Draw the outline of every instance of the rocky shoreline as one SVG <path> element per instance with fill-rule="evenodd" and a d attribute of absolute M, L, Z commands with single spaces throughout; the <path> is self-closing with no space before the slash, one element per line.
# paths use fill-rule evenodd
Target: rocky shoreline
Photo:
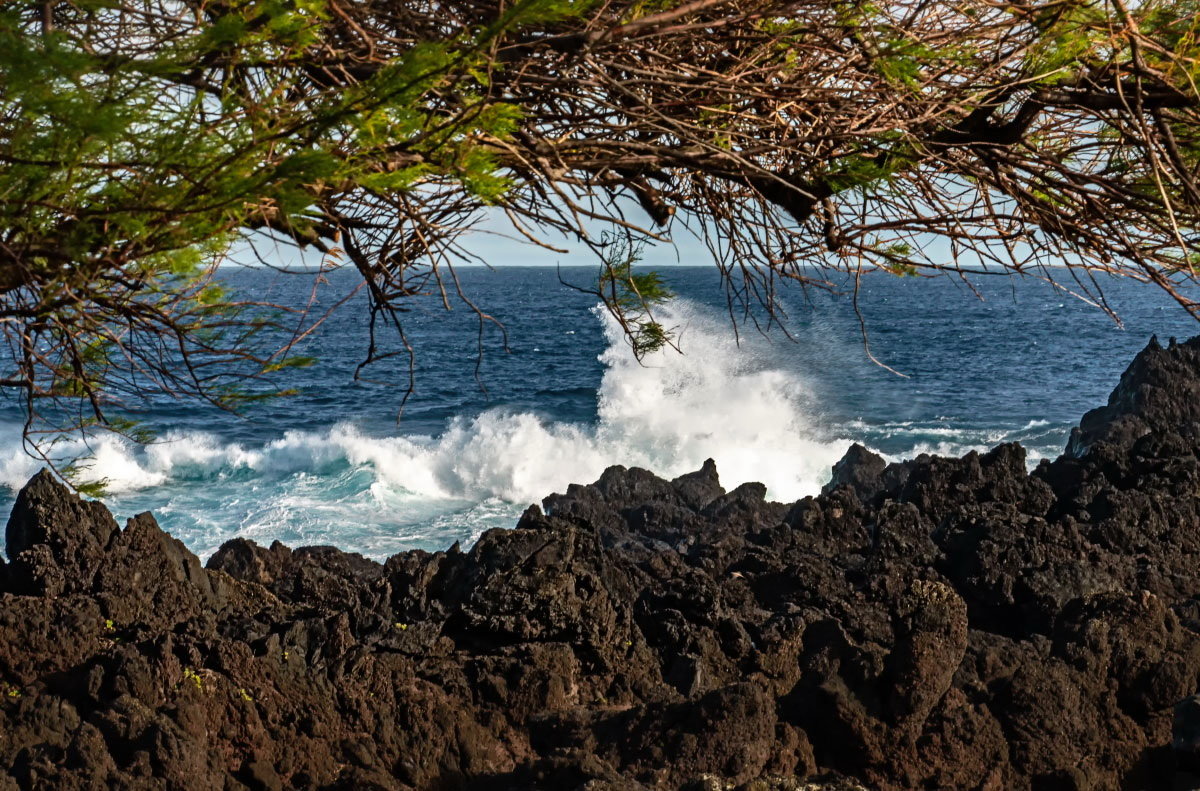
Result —
<path fill-rule="evenodd" d="M 1162 349 L 1154 340 L 1130 365 L 1106 406 L 1085 415 L 1064 456 L 1029 473 L 1017 444 L 957 459 L 926 457 L 890 466 L 860 446 L 850 449 L 823 495 L 790 504 L 768 502 L 759 483 L 723 490 L 714 464 L 672 481 L 620 466 L 529 509 L 515 529 L 488 531 L 470 551 L 405 552 L 381 564 L 327 547 L 294 549 L 231 540 L 205 566 L 144 513 L 121 530 L 101 503 L 81 501 L 44 472 L 22 490 L 6 529 L 8 564 L 0 563 L 0 789 L 637 789 L 641 788 L 1090 790 L 1200 788 L 1200 644 L 1200 339 Z"/>

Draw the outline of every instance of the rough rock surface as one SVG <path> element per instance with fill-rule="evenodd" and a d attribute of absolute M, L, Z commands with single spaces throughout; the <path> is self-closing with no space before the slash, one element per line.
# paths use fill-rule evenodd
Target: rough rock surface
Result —
<path fill-rule="evenodd" d="M 928 456 L 891 466 L 859 446 L 847 453 L 823 494 L 789 505 L 767 502 L 759 483 L 723 490 L 714 464 L 672 481 L 620 466 L 529 509 L 514 530 L 490 530 L 470 551 L 406 552 L 380 564 L 327 547 L 294 549 L 231 540 L 204 567 L 144 513 L 120 530 L 103 505 L 80 501 L 44 472 L 23 489 L 7 527 L 8 564 L 0 562 L 0 789 L 266 789 L 642 788 L 1090 790 L 1200 788 L 1200 586 L 1200 339 L 1165 349 L 1154 342 L 1134 360 L 1107 405 L 1086 415 L 1063 458 L 1027 473 L 1024 451 L 1014 444 L 955 460 Z"/>

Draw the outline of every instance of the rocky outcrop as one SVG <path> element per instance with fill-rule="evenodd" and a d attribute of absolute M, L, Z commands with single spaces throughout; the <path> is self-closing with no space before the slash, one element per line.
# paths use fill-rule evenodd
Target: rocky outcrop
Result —
<path fill-rule="evenodd" d="M 1163 349 L 1153 342 L 1130 366 L 1106 407 L 1087 414 L 1063 458 L 1028 472 L 1023 449 L 1013 444 L 954 460 L 927 456 L 891 466 L 861 446 L 852 448 L 821 495 L 787 505 L 769 502 L 759 483 L 724 491 L 713 463 L 672 481 L 620 466 L 529 508 L 515 529 L 488 531 L 469 551 L 407 552 L 380 564 L 336 549 L 228 542 L 205 567 L 144 513 L 120 530 L 102 505 L 81 501 L 44 472 L 23 489 L 7 527 L 8 564 L 0 563 L 0 789 L 74 788 L 273 789 L 638 788 L 1091 790 L 1200 788 L 1200 602 L 1200 340 Z"/>

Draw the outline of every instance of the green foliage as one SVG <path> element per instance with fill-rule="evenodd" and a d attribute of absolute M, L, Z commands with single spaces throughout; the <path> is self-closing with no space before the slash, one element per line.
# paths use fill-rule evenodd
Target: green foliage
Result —
<path fill-rule="evenodd" d="M 1099 55 L 1107 42 L 1108 20 L 1104 9 L 1096 4 L 1080 0 L 1067 0 L 1067 2 L 1051 4 L 1038 13 L 1036 23 L 1040 33 L 1026 58 L 1026 69 L 1028 74 L 1042 84 L 1053 84 L 1069 82 L 1077 78 L 1081 67 L 1094 55 Z"/>
<path fill-rule="evenodd" d="M 83 496 L 95 499 L 100 499 L 106 496 L 108 491 L 108 487 L 110 483 L 109 479 L 106 478 L 98 480 L 74 482 L 73 484 L 78 493 Z"/>
<path fill-rule="evenodd" d="M 1195 0 L 1155 0 L 1137 6 L 1136 11 L 1140 27 L 1153 36 L 1161 45 L 1161 49 L 1156 48 L 1144 54 L 1149 62 L 1166 73 L 1175 85 L 1186 92 L 1194 93 L 1200 77 L 1200 3 Z"/>
<path fill-rule="evenodd" d="M 901 277 L 915 277 L 918 273 L 916 266 L 910 263 L 897 262 L 893 263 L 884 264 L 884 269 L 894 275 Z"/>
<path fill-rule="evenodd" d="M 19 298 L 32 343 L 46 351 L 26 393 L 33 413 L 40 398 L 84 402 L 92 415 L 67 428 L 107 428 L 144 442 L 150 434 L 109 414 L 127 389 L 140 399 L 143 388 L 200 396 L 231 411 L 295 392 L 256 384 L 261 376 L 314 363 L 308 356 L 259 352 L 268 319 L 212 278 L 233 247 L 262 231 L 303 244 L 338 241 L 327 208 L 344 204 L 383 207 L 398 194 L 457 190 L 484 206 L 502 200 L 514 182 L 494 157 L 494 144 L 509 140 L 524 120 L 518 105 L 491 94 L 489 76 L 502 67 L 490 49 L 497 39 L 528 25 L 544 25 L 583 14 L 591 0 L 517 0 L 492 20 L 441 40 L 419 42 L 352 84 L 324 85 L 310 70 L 310 54 L 332 51 L 339 43 L 327 40 L 334 14 L 326 0 L 234 0 L 202 13 L 157 15 L 153 3 L 143 9 L 109 0 L 92 0 L 55 8 L 55 25 L 44 29 L 29 3 L 0 4 L 0 222 L 7 246 L 0 264 L 0 299 Z M 124 344 L 156 335 L 169 338 L 170 352 L 200 358 L 207 372 L 223 359 L 221 373 L 192 381 L 181 364 L 147 384 Z M 91 497 L 103 495 L 105 482 L 80 480 L 83 465 L 68 465 L 66 478 Z M 137 24 L 167 31 L 152 49 L 142 46 Z M 115 20 L 128 21 L 130 33 L 112 37 L 102 32 Z"/>
<path fill-rule="evenodd" d="M 78 457 L 61 467 L 59 471 L 63 478 L 74 487 L 77 492 L 83 496 L 95 499 L 103 498 L 107 493 L 110 482 L 109 478 L 91 479 L 83 478 L 90 465 L 90 459 L 86 457 Z"/>
<path fill-rule="evenodd" d="M 605 245 L 609 251 L 598 278 L 597 292 L 621 322 L 625 324 L 634 353 L 639 359 L 668 345 L 673 338 L 673 333 L 653 318 L 653 308 L 667 302 L 675 296 L 657 271 L 635 272 L 633 267 L 642 257 L 642 245 L 626 236 L 610 236 L 605 237 Z"/>
<path fill-rule="evenodd" d="M 900 277 L 914 277 L 919 275 L 919 268 L 911 259 L 917 252 L 911 245 L 905 242 L 898 242 L 884 243 L 880 241 L 876 241 L 868 247 L 875 255 L 881 268 L 888 273 Z"/>
<path fill-rule="evenodd" d="M 760 267 L 803 282 L 807 264 L 853 269 L 866 261 L 903 276 L 939 266 L 923 253 L 885 243 L 924 232 L 987 244 L 1001 232 L 1008 250 L 1051 247 L 1075 257 L 1176 269 L 1189 259 L 1169 252 L 1194 236 L 1200 151 L 1194 98 L 1200 75 L 1200 0 L 1154 0 L 1122 6 L 1082 0 L 1026 5 L 983 2 L 905 6 L 856 0 L 790 6 L 682 3 L 671 0 L 519 0 L 493 7 L 334 3 L 330 0 L 230 0 L 180 9 L 171 4 L 83 0 L 71 4 L 0 3 L 0 318 L 10 354 L 0 380 L 11 383 L 33 418 L 49 402 L 71 429 L 105 427 L 144 441 L 144 430 L 113 415 L 150 394 L 183 394 L 235 411 L 288 394 L 268 377 L 313 360 L 262 344 L 282 336 L 274 317 L 213 279 L 216 265 L 258 234 L 350 260 L 371 284 L 372 316 L 395 311 L 464 252 L 461 234 L 491 205 L 501 205 L 522 233 L 590 236 L 605 198 L 631 194 L 666 234 L 675 215 L 685 219 L 734 270 Z M 594 287 L 624 327 L 639 357 L 671 343 L 672 333 L 653 313 L 672 294 L 656 273 L 635 271 L 641 248 L 627 237 L 595 245 L 607 259 Z M 1114 241 L 1105 224 L 1124 224 L 1133 236 Z M 1129 90 L 1155 106 L 1136 108 L 1125 100 Z M 672 10 L 664 24 L 630 24 Z M 81 481 L 89 493 L 102 493 L 103 481 Z M 746 289 L 770 304 L 771 290 Z"/>
<path fill-rule="evenodd" d="M 923 39 L 914 37 L 889 17 L 879 5 L 858 0 L 842 0 L 834 4 L 833 9 L 840 27 L 858 45 L 870 53 L 870 66 L 888 82 L 904 91 L 919 92 L 924 84 L 923 75 L 956 65 L 967 63 L 978 54 L 953 39 L 939 45 L 932 45 Z M 786 21 L 772 23 L 772 29 L 787 30 Z"/>
<path fill-rule="evenodd" d="M 510 137 L 522 116 L 512 103 L 486 101 L 471 89 L 449 104 L 431 94 L 458 93 L 472 73 L 484 80 L 490 60 L 483 45 L 508 29 L 581 13 L 586 3 L 545 0 L 519 1 L 474 38 L 422 43 L 354 87 L 296 103 L 291 92 L 306 76 L 302 68 L 278 68 L 322 41 L 328 10 L 321 0 L 237 0 L 211 23 L 137 58 L 117 58 L 96 49 L 85 33 L 34 33 L 23 19 L 21 3 L 0 8 L 0 111 L 5 119 L 0 134 L 7 166 L 0 172 L 0 220 L 24 239 L 53 241 L 55 255 L 83 266 L 118 253 L 137 265 L 137 273 L 164 292 L 177 292 L 190 276 L 219 260 L 244 229 L 265 221 L 274 227 L 302 230 L 311 223 L 305 214 L 326 184 L 381 193 L 408 190 L 435 178 L 455 180 L 486 203 L 498 199 L 511 184 L 478 140 Z M 231 69 L 271 64 L 259 91 L 231 82 L 219 86 L 218 98 L 181 86 L 176 76 L 218 56 Z M 420 162 L 397 169 L 380 166 L 399 148 Z M 226 298 L 218 289 L 203 289 L 194 296 L 201 306 Z M 96 2 L 90 8 L 115 13 L 116 3 Z M 34 259 L 48 272 L 51 258 Z"/>
<path fill-rule="evenodd" d="M 932 67 L 941 59 L 947 57 L 949 53 L 938 50 L 924 43 L 899 35 L 888 35 L 879 43 L 874 60 L 875 67 L 884 78 L 911 91 L 919 90 L 922 83 L 920 78 L 923 71 Z"/>
<path fill-rule="evenodd" d="M 910 166 L 913 160 L 907 153 L 895 153 L 890 150 L 877 149 L 873 151 L 842 157 L 834 160 L 825 180 L 836 193 L 866 187 L 888 178 Z"/>
<path fill-rule="evenodd" d="M 317 358 L 311 356 L 297 355 L 292 355 L 270 364 L 263 369 L 267 372 L 272 372 L 292 368 L 305 368 L 310 367 L 317 362 Z"/>

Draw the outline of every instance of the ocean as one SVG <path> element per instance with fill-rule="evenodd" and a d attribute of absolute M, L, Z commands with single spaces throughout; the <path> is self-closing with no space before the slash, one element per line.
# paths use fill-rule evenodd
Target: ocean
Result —
<path fill-rule="evenodd" d="M 659 316 L 676 334 L 682 354 L 668 348 L 637 362 L 617 329 L 591 296 L 569 286 L 594 284 L 596 267 L 508 267 L 458 269 L 462 290 L 501 324 L 483 323 L 461 303 L 447 313 L 436 298 L 417 298 L 402 320 L 416 355 L 415 390 L 399 414 L 408 376 L 407 357 L 399 354 L 364 371 L 369 381 L 354 382 L 354 370 L 367 351 L 367 317 L 360 296 L 333 312 L 297 351 L 318 358 L 315 366 L 287 371 L 280 383 L 300 392 L 235 416 L 197 404 L 157 400 L 138 415 L 159 437 L 144 447 L 110 436 L 66 440 L 59 449 L 90 453 L 90 477 L 107 479 L 106 502 L 120 520 L 146 509 L 203 558 L 233 536 L 298 545 L 330 544 L 378 559 L 411 548 L 435 550 L 473 542 L 485 529 L 512 526 L 526 506 L 573 482 L 590 483 L 609 465 L 642 466 L 668 478 L 696 469 L 711 456 L 727 489 L 749 480 L 765 482 L 770 498 L 788 502 L 818 491 L 849 444 L 857 441 L 895 460 L 925 453 L 956 455 L 1014 440 L 1028 448 L 1030 464 L 1059 454 L 1083 411 L 1103 403 L 1124 367 L 1152 334 L 1185 337 L 1196 333 L 1196 322 L 1156 288 L 1109 278 L 1098 283 L 1122 324 L 1066 292 L 1080 288 L 1066 271 L 1053 274 L 1059 288 L 1037 279 L 974 275 L 968 279 L 864 276 L 855 313 L 847 280 L 831 290 L 787 288 L 781 298 L 780 324 L 730 303 L 713 266 L 660 269 L 678 296 Z M 357 274 L 340 270 L 315 283 L 312 275 L 234 268 L 220 275 L 235 294 L 323 311 L 352 291 Z M 41 465 L 21 451 L 19 410 L 11 400 L 0 402 L 0 509 L 7 514 L 18 489 Z M 860 313 L 874 359 L 864 351 Z"/>

